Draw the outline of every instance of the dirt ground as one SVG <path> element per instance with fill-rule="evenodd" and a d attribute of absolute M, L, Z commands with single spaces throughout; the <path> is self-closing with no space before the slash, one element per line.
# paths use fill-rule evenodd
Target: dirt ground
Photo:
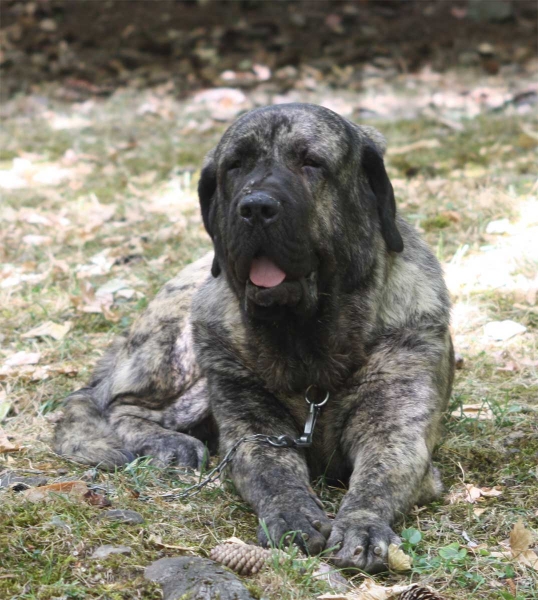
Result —
<path fill-rule="evenodd" d="M 216 544 L 232 536 L 255 543 L 256 518 L 234 491 L 217 483 L 187 501 L 166 501 L 162 496 L 171 489 L 180 489 L 200 476 L 177 469 L 158 469 L 144 458 L 115 473 L 97 471 L 63 460 L 50 451 L 50 435 L 65 395 L 86 383 L 94 364 L 116 334 L 125 330 L 169 277 L 211 248 L 199 216 L 195 189 L 203 156 L 241 112 L 260 105 L 293 100 L 320 103 L 355 121 L 374 125 L 388 137 L 387 167 L 402 214 L 424 235 L 442 263 L 453 300 L 452 328 L 459 364 L 443 442 L 435 455 L 447 491 L 437 503 L 415 509 L 398 526 L 413 568 L 374 578 L 384 588 L 414 582 L 434 588 L 447 599 L 533 600 L 538 598 L 538 243 L 538 65 L 535 30 L 527 3 L 515 3 L 514 12 L 500 21 L 471 21 L 468 3 L 373 2 L 317 4 L 305 20 L 328 28 L 307 50 L 292 62 L 267 46 L 265 29 L 249 26 L 254 14 L 273 35 L 290 35 L 292 23 L 300 32 L 305 3 L 285 4 L 286 27 L 269 3 L 248 3 L 242 34 L 211 45 L 213 22 L 200 33 L 198 48 L 226 48 L 212 74 L 190 58 L 185 76 L 171 54 L 136 46 L 145 26 L 161 31 L 150 18 L 147 2 L 118 24 L 121 2 L 109 2 L 106 20 L 92 2 L 82 3 L 86 21 L 102 23 L 103 54 L 83 40 L 92 38 L 61 2 L 4 2 L 1 38 L 10 41 L 6 53 L 23 52 L 34 72 L 10 55 L 3 80 L 8 87 L 0 112 L 0 501 L 0 598 L 48 599 L 71 598 L 161 598 L 161 590 L 143 578 L 144 568 L 157 558 L 181 555 L 206 556 Z M 359 600 L 363 575 L 353 576 L 346 596 L 317 575 L 328 557 L 306 558 L 295 552 L 243 581 L 255 598 L 307 600 L 329 593 Z M 152 3 L 152 19 L 191 36 L 194 22 L 178 20 L 179 8 L 190 14 L 203 9 L 225 33 L 237 20 L 236 7 L 221 3 Z M 424 27 L 431 9 L 464 34 L 443 54 L 443 35 L 428 37 L 429 51 L 419 49 L 411 34 L 414 27 Z M 349 30 L 357 24 L 390 32 L 379 44 L 352 42 L 365 56 L 343 60 Z M 65 40 L 87 71 L 55 72 L 46 49 Z M 335 513 L 343 492 L 320 481 L 315 486 L 329 513 Z M 145 522 L 130 524 L 103 518 L 111 508 L 137 510 Z M 42 485 L 83 480 L 86 487 L 45 496 Z M 129 549 L 100 559 L 94 552 L 105 544 Z M 147 64 L 127 63 L 125 48 L 151 58 Z M 392 44 L 396 33 L 411 46 L 398 54 Z M 104 66 L 115 59 L 129 72 Z M 19 41 L 12 39 L 15 24 L 23 28 Z M 122 41 L 112 53 L 114 35 Z M 331 41 L 341 49 L 326 52 Z M 332 63 L 328 71 L 316 59 Z M 36 21 L 24 30 L 23 19 Z M 366 25 L 363 11 L 373 11 Z M 132 22 L 134 31 L 120 35 Z M 48 60 L 31 58 L 44 52 Z"/>
<path fill-rule="evenodd" d="M 0 5 L 0 66 L 3 72 L 1 93 L 5 98 L 19 91 L 31 92 L 33 87 L 43 81 L 55 81 L 64 84 L 56 92 L 60 98 L 72 100 L 93 94 L 106 95 L 126 84 L 138 89 L 167 82 L 180 97 L 205 86 L 226 85 L 250 89 L 262 83 L 274 91 L 285 91 L 296 86 L 297 75 L 320 79 L 334 87 L 355 90 L 364 89 L 372 72 L 381 72 L 384 77 L 399 73 L 414 72 L 425 64 L 442 73 L 454 65 L 479 67 L 482 72 L 496 74 L 506 65 L 524 65 L 536 55 L 537 7 L 535 0 L 419 0 L 359 0 L 352 2 L 322 0 L 276 1 L 246 0 L 226 2 L 215 0 L 103 1 L 40 0 L 36 1 L 4 0 Z"/>

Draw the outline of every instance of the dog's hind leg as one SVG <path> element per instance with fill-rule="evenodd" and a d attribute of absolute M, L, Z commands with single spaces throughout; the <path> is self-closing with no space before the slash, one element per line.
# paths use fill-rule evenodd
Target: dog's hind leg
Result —
<path fill-rule="evenodd" d="M 191 426 L 198 425 L 209 419 L 210 413 L 206 395 L 206 379 L 202 379 L 164 410 L 155 410 L 140 405 L 140 399 L 127 396 L 112 405 L 109 410 L 109 423 L 127 451 L 138 456 L 151 456 L 157 464 L 164 466 L 170 464 L 199 468 L 203 462 L 206 449 L 202 441 L 189 434 Z"/>
<path fill-rule="evenodd" d="M 188 434 L 191 429 L 198 428 L 209 419 L 209 405 L 203 379 L 194 354 L 190 313 L 190 306 L 193 294 L 208 275 L 212 258 L 210 254 L 189 266 L 165 286 L 135 323 L 128 335 L 117 339 L 98 365 L 89 386 L 71 394 L 66 400 L 63 418 L 56 427 L 54 447 L 57 452 L 80 462 L 111 468 L 128 462 L 138 455 L 153 455 L 161 462 L 198 466 L 203 458 L 204 445 Z"/>
<path fill-rule="evenodd" d="M 70 395 L 64 409 L 64 416 L 57 426 L 54 435 L 54 448 L 57 453 L 84 464 L 96 465 L 105 469 L 112 469 L 117 466 L 130 462 L 135 458 L 134 454 L 126 450 L 122 442 L 94 402 L 92 396 L 94 389 L 90 387 L 79 390 Z"/>

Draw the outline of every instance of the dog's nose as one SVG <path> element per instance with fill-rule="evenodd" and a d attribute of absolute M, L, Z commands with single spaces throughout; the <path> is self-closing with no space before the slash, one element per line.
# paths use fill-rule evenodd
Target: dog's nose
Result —
<path fill-rule="evenodd" d="M 273 223 L 278 220 L 281 210 L 281 203 L 264 192 L 256 192 L 243 198 L 238 205 L 238 213 L 241 219 L 252 225 L 259 224 L 266 226 Z"/>

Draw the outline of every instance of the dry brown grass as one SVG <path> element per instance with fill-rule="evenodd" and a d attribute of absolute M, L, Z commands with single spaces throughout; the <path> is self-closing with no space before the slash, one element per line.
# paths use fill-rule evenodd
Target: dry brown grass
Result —
<path fill-rule="evenodd" d="M 0 366 L 18 351 L 41 353 L 38 365 L 2 367 L 0 407 L 10 407 L 1 424 L 13 443 L 23 446 L 22 451 L 0 455 L 0 472 L 15 471 L 22 475 L 42 475 L 53 481 L 84 476 L 117 507 L 135 509 L 147 518 L 143 526 L 120 525 L 100 519 L 100 508 L 61 497 L 47 504 L 30 504 L 17 491 L 0 490 L 0 598 L 159 598 L 159 592 L 142 578 L 143 568 L 157 558 L 179 552 L 162 544 L 186 547 L 203 556 L 218 542 L 232 535 L 254 542 L 256 522 L 251 510 L 232 492 L 217 486 L 186 502 L 166 503 L 158 495 L 192 477 L 177 470 L 162 471 L 141 460 L 122 472 L 93 474 L 52 454 L 48 444 L 54 412 L 65 395 L 86 382 L 94 363 L 115 334 L 126 327 L 167 279 L 210 247 L 197 210 L 194 186 L 203 153 L 218 139 L 224 125 L 208 121 L 201 108 L 190 114 L 186 105 L 163 95 L 161 113 L 136 113 L 144 100 L 129 92 L 119 92 L 106 101 L 69 106 L 50 104 L 44 108 L 31 98 L 13 104 L 1 138 L 0 180 L 13 188 L 2 190 L 0 255 L 4 264 L 0 277 Z M 417 580 L 441 589 L 448 598 L 537 599 L 537 572 L 493 555 L 519 518 L 536 531 L 538 524 L 538 411 L 536 327 L 538 323 L 536 290 L 538 219 L 536 174 L 537 144 L 519 125 L 538 130 L 535 114 L 517 117 L 502 113 L 476 118 L 458 133 L 430 120 L 378 122 L 394 148 L 428 138 L 440 141 L 412 152 L 388 154 L 388 164 L 403 213 L 420 228 L 443 262 L 454 298 L 454 338 L 465 363 L 457 375 L 451 412 L 476 403 L 490 409 L 489 419 L 447 417 L 447 437 L 436 455 L 449 493 L 458 491 L 465 484 L 500 488 L 502 495 L 476 504 L 439 502 L 408 515 L 401 527 L 421 532 L 421 541 L 405 545 L 415 557 L 415 570 L 409 575 L 389 574 L 378 579 L 386 584 Z M 312 577 L 320 560 L 298 557 L 246 581 L 255 596 L 290 599 L 312 598 L 328 588 Z M 512 319 L 526 326 L 528 331 L 502 343 L 485 339 L 483 327 L 486 321 Z M 111 279 L 123 279 L 128 293 L 105 304 L 104 312 L 80 312 L 94 302 L 92 292 Z M 64 339 L 21 337 L 45 321 L 73 324 Z M 89 558 L 93 550 L 104 543 L 131 546 L 132 553 L 97 561 Z M 330 513 L 335 511 L 342 492 L 320 485 L 318 489 Z M 488 222 L 505 217 L 511 221 L 506 234 L 486 233 Z"/>

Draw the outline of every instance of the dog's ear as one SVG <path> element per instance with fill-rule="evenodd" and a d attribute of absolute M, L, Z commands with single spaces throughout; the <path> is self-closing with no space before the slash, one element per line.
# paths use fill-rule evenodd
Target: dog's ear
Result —
<path fill-rule="evenodd" d="M 214 222 L 214 196 L 217 188 L 216 167 L 214 159 L 214 154 L 215 150 L 213 149 L 206 155 L 202 169 L 200 179 L 198 185 L 198 193 L 202 217 L 205 228 L 214 242 L 215 239 Z M 217 258 L 215 253 L 212 265 L 211 272 L 214 277 L 218 277 L 221 271 Z"/>
<path fill-rule="evenodd" d="M 198 185 L 198 193 L 202 217 L 204 225 L 209 235 L 213 238 L 211 212 L 213 197 L 216 191 L 217 184 L 216 173 L 216 167 L 214 159 L 214 150 L 211 150 L 205 157 Z"/>
<path fill-rule="evenodd" d="M 377 208 L 380 221 L 382 234 L 389 251 L 396 252 L 402 252 L 404 247 L 402 238 L 397 228 L 395 219 L 396 215 L 396 205 L 392 186 L 385 169 L 383 158 L 383 154 L 386 144 L 382 135 L 374 129 L 369 127 L 362 127 L 362 163 L 362 167 L 377 201 Z"/>

